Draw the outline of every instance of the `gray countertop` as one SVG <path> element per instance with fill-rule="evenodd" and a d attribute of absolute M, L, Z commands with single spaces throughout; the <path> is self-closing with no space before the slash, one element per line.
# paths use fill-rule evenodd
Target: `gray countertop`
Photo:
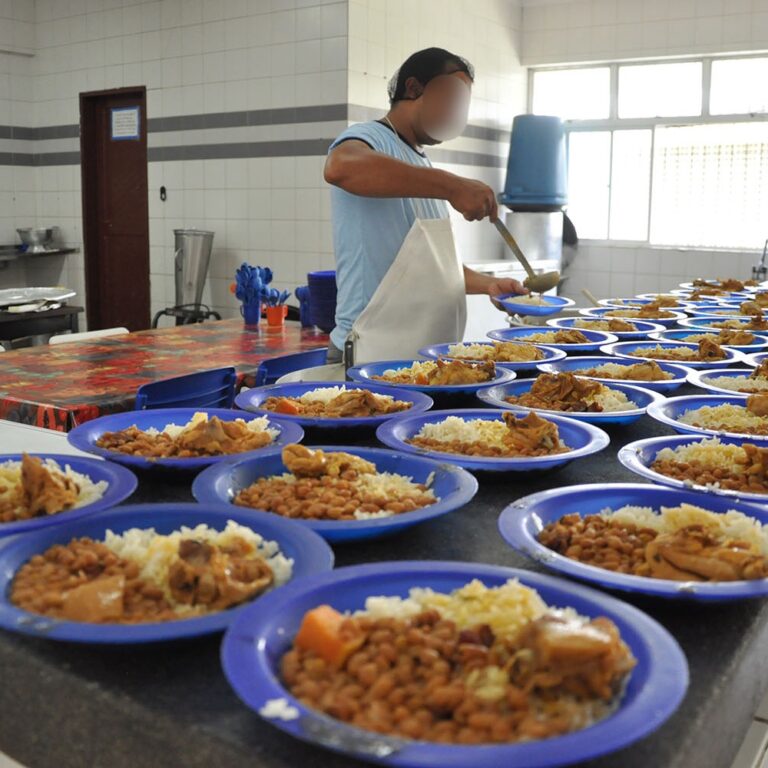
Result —
<path fill-rule="evenodd" d="M 219 636 L 171 644 L 102 648 L 60 644 L 3 633 L 0 637 L 0 749 L 31 768 L 235 767 L 294 768 L 299 765 L 345 768 L 361 763 L 295 741 L 263 722 L 231 693 L 218 664 Z M 596 768 L 727 768 L 735 755 L 768 684 L 768 605 L 763 601 L 709 606 L 624 597 L 664 624 L 680 643 L 690 662 L 691 686 L 681 708 L 659 731 L 622 751 L 584 765 Z M 496 521 L 501 508 L 518 497 L 549 487 L 582 483 L 637 482 L 637 478 L 619 465 L 614 454 L 627 441 L 670 432 L 645 416 L 637 424 L 609 429 L 612 444 L 601 453 L 546 474 L 481 476 L 478 496 L 463 509 L 388 539 L 335 546 L 338 566 L 388 559 L 449 559 L 480 561 L 539 570 L 539 566 L 509 549 L 497 534 Z M 190 500 L 189 478 L 144 475 L 132 502 Z M 308 435 L 307 444 L 328 440 Z"/>

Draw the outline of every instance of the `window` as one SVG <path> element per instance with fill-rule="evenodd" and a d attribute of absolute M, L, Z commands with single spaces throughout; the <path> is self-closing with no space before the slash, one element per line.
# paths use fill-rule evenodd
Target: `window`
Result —
<path fill-rule="evenodd" d="M 768 58 L 749 58 L 712 61 L 711 82 L 710 113 L 714 115 L 768 112 Z"/>
<path fill-rule="evenodd" d="M 551 115 L 572 119 L 600 119 L 609 117 L 610 83 L 610 69 L 606 67 L 547 71 L 538 71 L 534 73 L 534 93 L 533 110 L 534 114 Z"/>
<path fill-rule="evenodd" d="M 762 248 L 768 225 L 768 57 L 744 56 L 644 64 L 612 64 L 604 66 L 532 71 L 530 109 L 535 114 L 556 114 L 564 118 L 568 140 L 569 214 L 581 238 L 629 241 L 665 246 L 689 246 L 719 248 Z"/>
<path fill-rule="evenodd" d="M 607 237 L 608 229 L 608 209 L 610 178 L 610 162 L 611 132 L 575 132 L 571 134 L 568 170 L 569 184 L 569 215 L 573 221 L 578 222 L 580 236 L 591 239 L 603 239 Z"/>
<path fill-rule="evenodd" d="M 619 81 L 618 94 L 618 118 L 689 116 L 701 114 L 702 66 L 701 62 L 622 66 L 618 68 Z"/>
<path fill-rule="evenodd" d="M 768 131 L 765 123 L 736 123 L 660 128 L 656 130 L 653 178 L 651 242 L 675 245 L 692 245 L 718 247 L 757 247 L 766 237 L 768 202 Z"/>
<path fill-rule="evenodd" d="M 621 240 L 646 240 L 648 233 L 649 191 L 652 132 L 647 129 L 639 130 L 622 130 L 613 132 L 612 159 L 612 167 L 610 196 L 609 238 Z"/>

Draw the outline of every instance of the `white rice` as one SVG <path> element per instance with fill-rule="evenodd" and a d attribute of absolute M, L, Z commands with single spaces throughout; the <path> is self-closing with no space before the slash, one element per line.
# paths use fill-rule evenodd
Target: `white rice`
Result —
<path fill-rule="evenodd" d="M 457 441 L 466 443 L 481 442 L 500 448 L 504 446 L 502 438 L 509 432 L 506 424 L 501 420 L 467 419 L 457 416 L 450 416 L 439 422 L 424 424 L 415 437 L 445 442 Z"/>
<path fill-rule="evenodd" d="M 699 358 L 699 349 L 680 345 L 676 345 L 669 347 L 662 347 L 659 343 L 653 347 L 649 346 L 640 348 L 627 353 L 633 357 L 647 358 L 654 359 L 661 355 L 666 359 L 671 359 L 666 356 L 674 352 L 675 356 L 674 359 L 695 360 Z"/>
<path fill-rule="evenodd" d="M 608 320 L 599 320 L 577 319 L 572 326 L 577 328 L 599 330 L 608 331 L 614 333 L 627 333 L 631 331 L 610 331 L 610 324 Z M 637 326 L 631 323 L 632 327 L 632 332 L 637 332 Z"/>
<path fill-rule="evenodd" d="M 147 428 L 142 431 L 149 435 L 155 436 L 164 433 L 173 438 L 177 438 L 185 431 L 197 425 L 198 423 L 208 421 L 208 414 L 204 412 L 196 412 L 190 421 L 182 425 L 178 425 L 174 423 L 167 424 L 162 430 L 152 427 Z M 254 432 L 266 432 L 273 441 L 279 436 L 279 430 L 274 428 L 269 427 L 269 418 L 266 416 L 260 416 L 247 421 L 241 418 L 233 418 L 232 421 L 243 424 L 250 430 Z"/>
<path fill-rule="evenodd" d="M 427 375 L 435 369 L 437 364 L 433 361 L 414 361 L 410 366 L 394 369 L 386 369 L 381 375 L 385 378 L 394 378 L 404 375 L 414 377 L 421 375 Z"/>
<path fill-rule="evenodd" d="M 514 304 L 535 305 L 540 306 L 545 305 L 548 303 L 544 297 L 540 295 L 517 295 L 515 296 L 510 296 L 505 299 L 506 303 Z"/>
<path fill-rule="evenodd" d="M 503 439 L 509 431 L 504 421 L 500 420 L 472 419 L 467 419 L 457 416 L 450 416 L 439 422 L 427 423 L 412 437 L 445 442 L 482 443 L 502 450 L 505 446 Z M 561 441 L 561 445 L 565 448 L 568 447 Z"/>
<path fill-rule="evenodd" d="M 755 392 L 764 391 L 768 391 L 768 378 L 758 378 L 752 379 L 747 375 L 742 376 L 717 376 L 705 378 L 705 382 L 710 385 L 724 389 L 738 391 L 748 389 Z"/>
<path fill-rule="evenodd" d="M 98 482 L 93 482 L 88 476 L 75 471 L 66 463 L 63 468 L 54 460 L 49 458 L 42 461 L 43 466 L 54 475 L 63 475 L 75 482 L 78 488 L 78 496 L 72 508 L 78 508 L 93 503 L 103 497 L 108 487 L 108 482 L 103 480 Z M 22 461 L 8 460 L 0 464 L 0 499 L 12 493 L 21 482 L 22 477 L 21 473 Z"/>
<path fill-rule="evenodd" d="M 678 507 L 661 507 L 659 511 L 649 507 L 628 505 L 613 511 L 607 508 L 599 512 L 602 517 L 616 522 L 649 528 L 661 533 L 673 533 L 682 528 L 693 525 L 702 525 L 712 529 L 718 534 L 725 537 L 749 542 L 755 551 L 768 556 L 768 526 L 762 525 L 759 521 L 740 512 L 733 510 L 722 513 L 715 513 L 691 504 L 682 504 Z"/>
<path fill-rule="evenodd" d="M 699 426 L 700 428 L 720 430 L 732 432 L 747 432 L 768 427 L 768 418 L 757 416 L 747 411 L 745 406 L 725 404 L 717 406 L 703 406 L 699 408 L 686 411 L 676 419 L 680 422 L 692 426 Z"/>
<path fill-rule="evenodd" d="M 340 395 L 347 392 L 354 393 L 364 391 L 359 388 L 349 388 L 343 386 L 323 387 L 317 388 L 306 392 L 296 399 L 304 403 L 319 402 L 326 404 Z M 377 397 L 386 401 L 390 401 L 394 400 L 393 396 L 378 394 L 377 392 Z"/>
<path fill-rule="evenodd" d="M 486 344 L 478 343 L 458 343 L 449 345 L 448 352 L 448 356 L 453 357 L 464 357 L 470 359 L 475 359 L 486 360 L 493 357 L 494 349 L 494 345 L 490 343 Z"/>
<path fill-rule="evenodd" d="M 487 624 L 497 636 L 513 637 L 527 624 L 545 614 L 549 609 L 536 590 L 523 585 L 515 578 L 497 587 L 487 587 L 476 579 L 449 594 L 436 592 L 429 588 L 415 587 L 409 590 L 408 597 L 386 596 L 373 596 L 366 599 L 364 609 L 354 615 L 366 615 L 375 619 L 392 618 L 406 620 L 426 610 L 438 610 L 442 617 L 455 622 L 459 629 L 466 629 L 481 624 Z"/>
<path fill-rule="evenodd" d="M 496 349 L 502 345 L 491 343 L 459 343 L 448 346 L 448 356 L 473 360 L 483 360 L 494 359 Z M 537 348 L 529 344 L 511 341 L 504 343 L 504 349 L 508 351 L 513 350 L 519 361 L 532 361 L 541 359 L 542 355 Z M 503 362 L 512 362 L 510 359 Z M 525 337 L 526 341 L 531 337 Z"/>
<path fill-rule="evenodd" d="M 292 576 L 293 560 L 282 555 L 277 542 L 265 539 L 249 528 L 229 519 L 223 531 L 218 531 L 204 524 L 200 524 L 192 528 L 185 526 L 169 534 L 158 534 L 154 528 L 132 528 L 119 535 L 108 529 L 103 543 L 120 557 L 138 563 L 140 570 L 140 577 L 161 587 L 170 603 L 175 604 L 168 585 L 168 569 L 177 558 L 179 544 L 182 539 L 193 539 L 226 548 L 235 539 L 241 539 L 252 545 L 254 553 L 263 558 L 273 571 L 275 587 L 287 582 Z"/>

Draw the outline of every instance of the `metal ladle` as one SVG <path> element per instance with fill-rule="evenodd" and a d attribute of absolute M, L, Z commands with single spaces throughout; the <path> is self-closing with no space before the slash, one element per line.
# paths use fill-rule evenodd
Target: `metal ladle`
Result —
<path fill-rule="evenodd" d="M 551 271 L 540 274 L 536 274 L 511 233 L 498 217 L 494 222 L 497 229 L 508 246 L 523 266 L 528 276 L 523 283 L 531 292 L 543 293 L 557 286 L 561 280 L 559 271 Z"/>

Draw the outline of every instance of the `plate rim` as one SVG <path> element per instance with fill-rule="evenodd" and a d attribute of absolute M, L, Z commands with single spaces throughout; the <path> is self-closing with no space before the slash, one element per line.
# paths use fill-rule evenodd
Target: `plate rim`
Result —
<path fill-rule="evenodd" d="M 279 420 L 293 422 L 305 427 L 316 429 L 332 429 L 376 426 L 383 421 L 398 417 L 406 413 L 427 411 L 433 407 L 434 401 L 429 395 L 419 390 L 409 389 L 400 389 L 398 397 L 398 388 L 385 386 L 374 382 L 368 383 L 348 381 L 335 382 L 323 381 L 308 381 L 306 382 L 276 383 L 241 391 L 235 398 L 234 404 L 241 412 L 268 415 L 275 413 L 261 408 L 254 410 L 243 406 L 252 393 L 264 393 L 288 387 L 311 385 L 307 391 L 323 387 L 344 386 L 351 389 L 366 388 L 375 393 L 392 395 L 395 399 L 412 398 L 413 407 L 405 411 L 377 416 L 346 418 L 324 418 L 287 414 L 275 414 Z"/>
<path fill-rule="evenodd" d="M 43 452 L 26 452 L 26 455 L 55 460 L 60 466 L 70 465 L 74 471 L 84 474 L 88 473 L 72 465 L 83 463 L 90 467 L 93 466 L 109 475 L 107 488 L 103 496 L 86 505 L 50 515 L 0 524 L 0 542 L 8 537 L 45 529 L 114 508 L 131 497 L 138 486 L 138 478 L 128 467 L 91 456 L 84 456 Z M 0 464 L 9 461 L 21 461 L 23 453 L 0 454 Z M 114 499 L 106 500 L 107 493 L 116 485 Z"/>
<path fill-rule="evenodd" d="M 98 624 L 52 619 L 20 609 L 10 602 L 7 588 L 18 569 L 28 558 L 24 553 L 32 543 L 39 542 L 38 553 L 67 537 L 67 529 L 78 529 L 80 524 L 103 522 L 105 531 L 120 518 L 137 514 L 152 515 L 168 512 L 179 516 L 179 526 L 184 525 L 184 516 L 214 513 L 225 524 L 227 519 L 245 516 L 220 505 L 205 505 L 192 502 L 171 502 L 159 504 L 128 504 L 115 509 L 105 510 L 72 522 L 71 526 L 64 525 L 54 526 L 27 535 L 10 538 L 0 544 L 0 628 L 14 633 L 57 641 L 74 642 L 81 644 L 107 645 L 118 644 L 125 645 L 142 644 L 197 637 L 222 631 L 240 611 L 251 603 L 206 616 L 174 621 L 131 624 Z M 250 522 L 259 523 L 268 528 L 281 529 L 287 538 L 295 535 L 300 543 L 315 550 L 315 556 L 322 559 L 317 573 L 333 569 L 334 551 L 318 534 L 306 528 L 293 526 L 289 521 L 282 519 L 275 523 L 271 514 L 259 513 Z M 26 558 L 10 573 L 5 562 L 9 555 L 13 556 L 20 549 Z M 302 577 L 292 575 L 287 584 Z M 283 584 L 265 594 L 280 590 Z M 150 516 L 145 527 L 152 527 Z M 264 536 L 269 539 L 275 533 Z"/>
<path fill-rule="evenodd" d="M 610 444 L 610 436 L 600 427 L 561 415 L 546 412 L 545 416 L 558 424 L 563 421 L 569 426 L 577 425 L 584 428 L 591 439 L 590 444 L 566 453 L 542 457 L 521 457 L 517 458 L 489 457 L 465 457 L 457 454 L 443 453 L 421 449 L 411 446 L 390 433 L 407 418 L 383 424 L 377 429 L 376 435 L 379 440 L 393 450 L 457 464 L 462 467 L 475 470 L 514 471 L 511 466 L 519 466 L 519 471 L 538 469 L 537 465 L 546 463 L 553 467 L 601 451 Z M 498 416 L 512 409 L 490 408 L 465 408 L 461 409 L 440 409 L 414 415 L 411 420 L 425 417 L 440 416 L 444 417 L 456 415 L 467 417 Z"/>
<path fill-rule="evenodd" d="M 129 414 L 169 414 L 183 414 L 191 418 L 197 411 L 218 416 L 232 415 L 232 419 L 242 419 L 245 411 L 221 408 L 185 408 L 187 407 L 125 411 L 108 414 L 84 422 L 67 433 L 67 441 L 73 446 L 86 453 L 126 466 L 144 469 L 155 468 L 170 469 L 180 471 L 195 471 L 205 466 L 226 460 L 232 456 L 255 455 L 279 445 L 283 445 L 289 442 L 300 443 L 304 438 L 304 431 L 299 424 L 268 416 L 269 425 L 276 424 L 281 430 L 274 442 L 258 449 L 238 454 L 223 454 L 219 456 L 180 458 L 176 457 L 151 459 L 107 450 L 94 445 L 86 436 L 96 423 L 116 418 L 127 418 Z"/>
<path fill-rule="evenodd" d="M 645 483 L 591 483 L 547 489 L 518 499 L 505 507 L 499 516 L 497 526 L 500 534 L 509 546 L 546 568 L 568 577 L 607 589 L 662 598 L 707 602 L 733 601 L 765 597 L 768 593 L 768 579 L 749 581 L 711 583 L 679 582 L 617 573 L 570 559 L 551 550 L 529 535 L 525 525 L 533 512 L 530 507 L 541 502 L 567 494 L 601 493 L 612 490 L 639 491 L 685 495 L 684 501 L 703 505 L 708 498 L 710 503 L 748 507 L 750 512 L 758 512 L 768 521 L 768 514 L 761 509 L 759 504 L 744 501 L 738 502 L 724 496 L 708 496 L 698 491 L 676 488 L 666 485 L 652 485 Z"/>
<path fill-rule="evenodd" d="M 390 530 L 417 524 L 460 510 L 473 499 L 479 489 L 479 483 L 473 475 L 462 467 L 425 456 L 402 454 L 388 447 L 337 445 L 312 445 L 306 447 L 328 451 L 347 451 L 361 450 L 368 454 L 422 460 L 433 466 L 431 471 L 441 470 L 453 475 L 459 487 L 455 492 L 458 497 L 458 503 L 447 508 L 437 506 L 446 499 L 442 499 L 436 504 L 390 517 L 365 519 L 357 521 L 316 521 L 290 518 L 294 523 L 314 531 L 320 535 L 351 532 L 372 537 L 371 531 L 381 530 L 381 535 L 387 534 Z M 198 475 L 192 483 L 191 492 L 199 504 L 218 504 L 246 511 L 250 509 L 273 516 L 277 515 L 265 510 L 237 506 L 213 495 L 211 486 L 212 480 L 233 471 L 241 464 L 276 456 L 280 452 L 276 449 L 267 454 L 235 461 L 225 462 L 209 467 Z M 351 541 L 351 537 L 344 538 Z"/>
<path fill-rule="evenodd" d="M 369 580 L 383 572 L 390 575 L 428 574 L 494 580 L 517 578 L 524 584 L 538 590 L 551 590 L 588 603 L 596 614 L 608 615 L 624 629 L 630 628 L 648 654 L 648 679 L 633 706 L 618 709 L 594 725 L 563 736 L 520 744 L 462 746 L 406 741 L 402 750 L 385 757 L 377 757 L 357 751 L 344 751 L 356 758 L 392 766 L 429 768 L 470 766 L 481 768 L 504 765 L 510 768 L 549 768 L 574 762 L 572 749 L 584 743 L 575 758 L 579 761 L 616 751 L 652 733 L 676 711 L 685 696 L 689 681 L 689 669 L 684 653 L 675 639 L 659 622 L 627 603 L 591 587 L 533 571 L 490 564 L 439 560 L 407 560 L 347 566 L 322 575 L 311 584 L 306 580 L 288 585 L 291 589 L 283 594 L 285 606 L 305 595 L 309 590 Z M 257 713 L 271 692 L 286 700 L 315 722 L 331 723 L 344 734 L 368 736 L 372 733 L 342 723 L 303 706 L 284 688 L 265 659 L 266 672 L 262 682 L 260 661 L 268 654 L 265 643 L 257 643 L 252 639 L 263 622 L 251 620 L 250 612 L 239 615 L 226 632 L 221 648 L 222 669 L 232 689 L 244 704 Z M 332 745 L 307 737 L 300 729 L 300 720 L 285 721 L 262 717 L 263 721 L 313 745 L 334 749 Z M 663 704 L 651 706 L 657 685 L 665 687 Z M 638 727 L 622 727 L 633 721 L 634 709 L 644 713 Z M 553 745 L 559 746 L 569 754 L 552 755 Z"/>

